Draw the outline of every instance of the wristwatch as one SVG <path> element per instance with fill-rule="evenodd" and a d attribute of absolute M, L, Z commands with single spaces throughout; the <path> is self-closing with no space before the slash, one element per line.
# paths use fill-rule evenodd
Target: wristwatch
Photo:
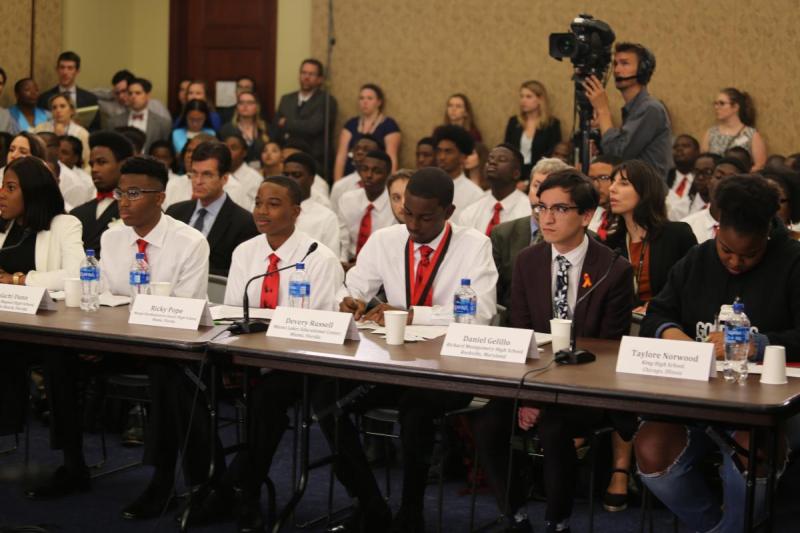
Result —
<path fill-rule="evenodd" d="M 15 285 L 20 285 L 20 281 L 23 276 L 25 276 L 25 274 L 21 272 L 17 272 L 12 275 L 12 283 Z"/>

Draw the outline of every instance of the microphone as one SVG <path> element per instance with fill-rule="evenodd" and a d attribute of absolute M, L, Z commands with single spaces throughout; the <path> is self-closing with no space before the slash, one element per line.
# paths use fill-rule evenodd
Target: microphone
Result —
<path fill-rule="evenodd" d="M 632 80 L 636 79 L 639 77 L 636 75 L 632 75 L 634 76 L 618 77 L 616 76 L 614 77 L 615 81 L 616 82 Z"/>
<path fill-rule="evenodd" d="M 318 422 L 323 419 L 332 414 L 340 417 L 344 413 L 344 409 L 370 392 L 377 386 L 373 384 L 367 384 L 365 383 L 358 386 L 334 403 L 322 409 L 313 415 L 313 420 Z"/>
<path fill-rule="evenodd" d="M 263 278 L 288 269 L 296 267 L 297 263 L 302 263 L 312 253 L 318 248 L 318 242 L 313 242 L 309 247 L 306 253 L 301 260 L 286 266 L 254 276 L 248 280 L 245 286 L 243 296 L 243 319 L 235 322 L 227 330 L 234 334 L 251 333 L 265 332 L 268 328 L 268 324 L 264 322 L 250 320 L 248 290 L 250 283 L 258 279 Z"/>
<path fill-rule="evenodd" d="M 596 356 L 589 351 L 576 349 L 576 330 L 574 320 L 571 324 L 571 329 L 570 348 L 561 350 L 556 353 L 554 357 L 554 361 L 559 364 L 582 364 L 592 362 L 596 360 Z M 616 261 L 622 253 L 620 249 L 616 247 L 612 260 L 603 276 L 594 284 L 577 300 L 574 308 L 577 310 L 579 304 L 583 302 L 593 291 L 607 279 Z"/>

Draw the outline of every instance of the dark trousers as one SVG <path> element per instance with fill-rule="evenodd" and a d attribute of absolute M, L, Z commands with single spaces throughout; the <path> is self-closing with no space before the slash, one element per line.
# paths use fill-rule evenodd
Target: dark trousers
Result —
<path fill-rule="evenodd" d="M 403 508 L 415 511 L 422 511 L 424 494 L 435 438 L 435 420 L 446 412 L 467 406 L 471 399 L 471 395 L 432 390 L 378 385 L 350 407 L 349 412 L 363 412 L 376 407 L 390 407 L 398 409 L 404 474 L 402 497 Z M 338 420 L 338 436 L 335 416 L 328 416 L 320 419 L 320 425 L 331 446 L 338 451 L 335 469 L 338 479 L 351 495 L 358 498 L 362 506 L 368 506 L 382 498 L 377 484 L 362 448 L 358 432 L 349 416 L 341 416 Z M 331 406 L 340 398 L 361 384 L 354 382 L 340 381 L 337 394 L 336 380 L 322 380 L 315 385 L 312 395 L 312 405 L 317 414 Z"/>
<path fill-rule="evenodd" d="M 33 347 L 19 343 L 4 341 L 0 361 L 0 435 L 7 435 L 21 432 L 24 427 L 29 391 L 27 368 L 31 361 L 30 353 Z"/>

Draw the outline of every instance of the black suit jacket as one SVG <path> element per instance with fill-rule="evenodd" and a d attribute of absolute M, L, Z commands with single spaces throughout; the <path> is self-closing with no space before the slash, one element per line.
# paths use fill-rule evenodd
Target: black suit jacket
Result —
<path fill-rule="evenodd" d="M 522 179 L 528 179 L 531 169 L 541 158 L 549 156 L 557 144 L 562 140 L 560 123 L 559 120 L 554 118 L 551 124 L 545 128 L 538 128 L 535 133 L 531 148 L 531 163 L 524 167 Z M 517 149 L 520 150 L 520 139 L 524 129 L 515 115 L 508 120 L 503 142 L 509 143 Z"/>
<path fill-rule="evenodd" d="M 117 201 L 113 201 L 100 216 L 100 218 L 96 218 L 96 210 L 98 201 L 95 199 L 78 206 L 69 213 L 79 219 L 82 224 L 82 238 L 85 249 L 94 249 L 98 260 L 101 252 L 100 247 L 101 236 L 111 222 L 119 218 L 119 211 Z"/>
<path fill-rule="evenodd" d="M 669 221 L 659 235 L 649 240 L 650 258 L 649 262 L 650 268 L 650 279 L 651 291 L 653 298 L 659 293 L 666 283 L 669 272 L 673 265 L 683 258 L 690 249 L 697 244 L 696 237 L 688 224 L 681 222 L 675 222 Z M 628 255 L 626 241 L 626 226 L 621 222 L 618 226 L 618 231 L 608 237 L 607 243 L 609 247 L 621 250 L 623 256 L 627 259 Z"/>
<path fill-rule="evenodd" d="M 228 197 L 227 197 L 210 230 L 207 238 L 210 249 L 210 273 L 216 275 L 227 276 L 229 272 L 233 250 L 241 243 L 259 234 L 251 213 L 239 206 Z M 196 200 L 188 200 L 171 205 L 167 210 L 166 214 L 189 225 L 189 223 L 196 206 Z"/>
<path fill-rule="evenodd" d="M 618 339 L 630 331 L 631 313 L 634 304 L 633 273 L 631 265 L 623 258 L 601 243 L 589 237 L 589 245 L 583 264 L 576 301 L 589 291 L 591 285 L 583 282 L 587 275 L 591 284 L 597 284 L 595 290 L 576 307 L 573 319 L 576 335 L 580 337 Z M 552 246 L 544 241 L 519 252 L 512 278 L 511 305 L 511 327 L 533 329 L 540 332 L 550 332 L 549 322 L 553 315 L 552 274 Z M 609 271 L 608 277 L 600 284 L 600 279 Z"/>
<path fill-rule="evenodd" d="M 95 94 L 76 86 L 76 106 L 79 108 L 98 105 L 98 100 Z M 57 85 L 41 94 L 37 102 L 38 106 L 43 109 L 49 110 L 48 102 L 51 97 L 60 93 L 58 85 Z M 101 130 L 100 118 L 100 114 L 98 110 L 87 129 L 91 132 Z"/>
<path fill-rule="evenodd" d="M 324 140 L 325 122 L 325 91 L 317 90 L 300 108 L 298 104 L 298 92 L 293 92 L 282 96 L 271 126 L 270 138 L 282 141 L 291 138 L 303 139 L 310 145 L 311 153 L 319 165 L 318 169 L 324 169 L 323 164 L 325 144 Z M 333 151 L 334 125 L 337 112 L 337 101 L 331 94 L 330 98 L 329 119 L 330 132 L 329 141 L 329 167 L 331 166 L 335 155 Z M 286 119 L 285 126 L 281 128 L 277 125 L 282 117 Z M 324 170 L 327 175 L 328 169 Z"/>

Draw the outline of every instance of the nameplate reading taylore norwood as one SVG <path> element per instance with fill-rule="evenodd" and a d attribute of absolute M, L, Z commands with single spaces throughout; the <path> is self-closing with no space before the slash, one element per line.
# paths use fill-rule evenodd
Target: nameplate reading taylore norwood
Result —
<path fill-rule="evenodd" d="M 710 377 L 714 377 L 716 373 L 714 362 L 714 344 L 690 341 L 668 340 L 625 336 L 621 340 L 616 369 L 617 372 L 660 377 L 707 381 Z"/>
<path fill-rule="evenodd" d="M 56 310 L 56 305 L 44 287 L 34 287 L 22 285 L 0 285 L 0 312 L 9 312 L 33 315 L 39 310 Z"/>
<path fill-rule="evenodd" d="M 130 314 L 129 323 L 133 324 L 194 330 L 198 329 L 198 325 L 213 326 L 213 321 L 206 300 L 152 295 L 138 295 L 135 299 Z"/>
<path fill-rule="evenodd" d="M 358 330 L 351 314 L 345 313 L 285 307 L 280 306 L 275 309 L 266 336 L 270 337 L 336 344 L 343 344 L 344 339 L 359 340 Z"/>
<path fill-rule="evenodd" d="M 483 325 L 450 323 L 442 348 L 441 355 L 519 363 L 525 363 L 527 358 L 538 359 L 539 355 L 533 330 L 489 326 Z"/>

